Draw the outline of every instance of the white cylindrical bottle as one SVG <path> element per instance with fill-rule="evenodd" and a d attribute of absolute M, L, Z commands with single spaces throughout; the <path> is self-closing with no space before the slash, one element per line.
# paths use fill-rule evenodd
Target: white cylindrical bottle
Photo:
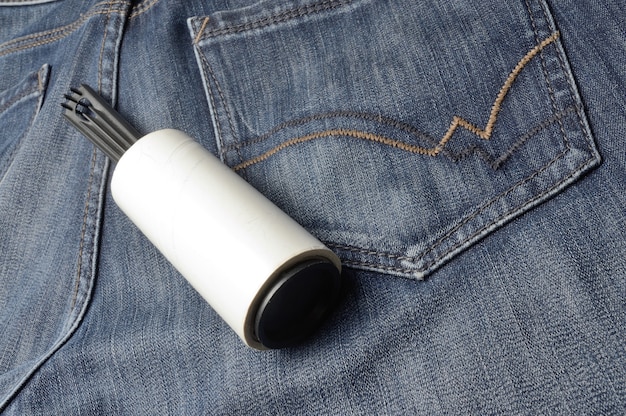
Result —
<path fill-rule="evenodd" d="M 150 133 L 139 140 L 124 153 L 114 171 L 111 187 L 116 203 L 179 271 L 249 346 L 259 349 L 276 348 L 293 345 L 316 328 L 337 297 L 340 285 L 341 262 L 335 254 L 213 155 L 183 132 L 167 129 Z"/>

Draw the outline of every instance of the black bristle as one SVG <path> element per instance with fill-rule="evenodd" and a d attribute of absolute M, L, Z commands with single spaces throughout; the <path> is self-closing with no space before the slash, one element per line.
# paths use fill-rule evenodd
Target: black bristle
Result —
<path fill-rule="evenodd" d="M 82 133 L 108 156 L 112 161 L 118 161 L 127 149 L 138 140 L 140 136 L 136 129 L 123 118 L 101 97 L 94 91 L 86 85 L 81 85 L 79 89 L 69 88 L 73 94 L 64 94 L 65 101 L 61 103 L 62 107 L 69 111 L 64 112 L 64 116 Z"/>
<path fill-rule="evenodd" d="M 78 100 L 78 99 L 73 96 L 68 94 L 64 94 L 64 98 L 69 101 L 76 103 L 80 102 Z"/>

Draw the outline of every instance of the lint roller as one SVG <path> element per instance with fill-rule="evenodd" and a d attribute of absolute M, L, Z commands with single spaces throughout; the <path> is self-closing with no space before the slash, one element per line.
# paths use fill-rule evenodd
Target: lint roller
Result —
<path fill-rule="evenodd" d="M 318 327 L 337 298 L 340 288 L 341 261 L 334 253 L 254 188 L 184 132 L 172 129 L 159 130 L 141 137 L 137 131 L 88 86 L 83 85 L 66 96 L 64 116 L 112 160 L 117 163 L 111 180 L 111 189 L 114 201 L 248 346 L 258 349 L 269 349 L 293 346 L 307 337 Z"/>

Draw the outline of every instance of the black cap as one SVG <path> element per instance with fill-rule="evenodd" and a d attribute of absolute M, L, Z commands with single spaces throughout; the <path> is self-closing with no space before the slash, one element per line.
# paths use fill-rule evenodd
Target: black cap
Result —
<path fill-rule="evenodd" d="M 317 329 L 337 300 L 340 289 L 340 274 L 336 266 L 327 259 L 313 259 L 296 265 L 282 274 L 264 297 L 257 312 L 255 324 L 255 334 L 258 340 L 264 347 L 272 349 L 288 347 L 298 343 L 307 337 Z"/>

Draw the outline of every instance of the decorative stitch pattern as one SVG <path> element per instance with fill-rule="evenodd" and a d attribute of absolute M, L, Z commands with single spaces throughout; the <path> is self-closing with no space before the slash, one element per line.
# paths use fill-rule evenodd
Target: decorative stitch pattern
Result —
<path fill-rule="evenodd" d="M 494 226 L 494 222 L 490 222 L 481 227 L 470 235 L 440 253 L 433 255 L 431 259 L 427 260 L 429 254 L 439 247 L 458 230 L 477 217 L 496 202 L 522 185 L 532 180 L 546 171 L 567 154 L 571 149 L 562 121 L 563 116 L 557 118 L 565 145 L 565 150 L 557 155 L 548 163 L 531 175 L 485 203 L 469 216 L 465 218 L 413 260 L 417 262 L 425 261 L 416 274 L 422 274 L 444 259 L 453 255 L 465 245 L 477 239 L 490 228 Z M 573 180 L 580 172 L 597 163 L 589 138 L 585 141 L 591 155 L 570 172 L 571 173 L 547 189 L 521 204 L 515 206 L 499 216 L 501 221 L 511 217 L 517 212 L 533 206 L 562 186 Z M 574 112 L 581 130 L 586 132 L 581 108 L 574 104 L 559 113 L 563 115 Z M 545 63 L 542 56 L 542 69 L 554 108 L 556 112 L 556 103 L 553 90 Z M 538 40 L 538 29 L 529 2 L 525 1 L 531 20 L 531 24 Z M 557 54 L 562 73 L 567 73 L 567 69 L 561 54 Z M 570 79 L 567 77 L 567 84 L 571 97 L 575 96 L 575 90 Z M 539 4 L 546 20 L 548 16 L 543 4 Z"/>
<path fill-rule="evenodd" d="M 283 129 L 302 125 L 314 121 L 319 121 L 334 118 L 342 117 L 360 119 L 368 121 L 373 121 L 381 124 L 385 124 L 408 133 L 419 138 L 431 142 L 434 146 L 437 142 L 437 140 L 406 123 L 401 122 L 392 118 L 377 114 L 362 113 L 354 111 L 333 111 L 333 112 L 317 114 L 284 122 L 275 127 L 266 133 L 254 139 L 242 143 L 236 142 L 225 147 L 223 151 L 228 151 L 262 142 L 268 139 Z"/>
<path fill-rule="evenodd" d="M 434 157 L 441 153 L 458 128 L 463 128 L 484 140 L 490 140 L 503 102 L 515 81 L 526 65 L 546 47 L 557 40 L 560 33 L 555 31 L 552 35 L 542 41 L 528 52 L 516 65 L 503 84 L 492 106 L 488 120 L 485 127 L 481 128 L 460 117 L 455 115 L 448 129 L 440 141 L 434 147 L 428 148 L 407 143 L 389 138 L 384 136 L 351 129 L 332 129 L 313 133 L 303 136 L 288 140 L 258 156 L 243 162 L 233 167 L 235 171 L 241 170 L 267 159 L 282 150 L 294 145 L 320 138 L 334 136 L 343 136 L 372 141 L 413 153 Z"/>

